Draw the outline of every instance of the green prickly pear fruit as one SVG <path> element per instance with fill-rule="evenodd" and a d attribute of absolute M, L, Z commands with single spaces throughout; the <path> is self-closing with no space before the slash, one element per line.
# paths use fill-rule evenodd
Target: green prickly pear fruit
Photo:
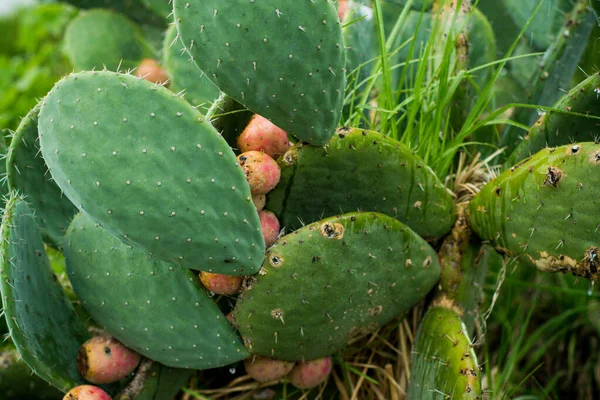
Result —
<path fill-rule="evenodd" d="M 255 380 L 262 383 L 265 383 L 273 381 L 279 381 L 289 374 L 295 364 L 294 362 L 279 360 L 263 356 L 256 356 L 244 360 L 244 365 L 247 373 Z"/>
<path fill-rule="evenodd" d="M 240 152 L 257 151 L 261 151 L 275 158 L 285 153 L 291 146 L 286 132 L 272 123 L 267 119 L 257 114 L 256 113 L 237 140 L 238 148 Z"/>
<path fill-rule="evenodd" d="M 232 295 L 238 292 L 241 287 L 243 278 L 239 276 L 231 276 L 227 275 L 210 273 L 210 272 L 203 271 L 199 274 L 199 278 L 204 287 L 213 293 L 217 294 Z"/>
<path fill-rule="evenodd" d="M 79 350 L 78 355 L 78 369 L 84 379 L 89 382 L 96 384 L 106 384 L 116 382 L 126 377 L 134 371 L 141 361 L 141 355 L 128 348 L 112 337 L 108 336 L 95 336 L 84 343 Z"/>
<path fill-rule="evenodd" d="M 258 212 L 260 212 L 264 207 L 266 203 L 266 195 L 264 194 L 255 194 L 257 195 L 252 195 L 252 200 Z"/>
<path fill-rule="evenodd" d="M 151 58 L 146 58 L 141 61 L 137 68 L 136 72 L 136 76 L 141 77 L 153 83 L 164 85 L 169 79 L 167 72 L 163 69 L 157 61 Z"/>
<path fill-rule="evenodd" d="M 251 151 L 240 154 L 238 157 L 239 164 L 243 170 L 249 185 L 252 194 L 265 194 L 273 190 L 279 181 L 281 172 L 280 168 L 275 160 L 266 154 L 258 151 Z"/>
<path fill-rule="evenodd" d="M 110 396 L 100 388 L 90 385 L 82 385 L 74 388 L 67 393 L 63 398 L 63 400 L 113 400 Z"/>
<path fill-rule="evenodd" d="M 315 360 L 297 363 L 288 376 L 290 383 L 296 387 L 302 389 L 310 389 L 316 387 L 327 379 L 332 370 L 333 363 L 331 356 L 326 357 Z"/>
<path fill-rule="evenodd" d="M 277 241 L 280 229 L 280 224 L 277 218 L 273 212 L 264 210 L 259 212 L 259 216 L 262 230 L 265 241 L 265 244 L 267 248 L 269 247 Z"/>

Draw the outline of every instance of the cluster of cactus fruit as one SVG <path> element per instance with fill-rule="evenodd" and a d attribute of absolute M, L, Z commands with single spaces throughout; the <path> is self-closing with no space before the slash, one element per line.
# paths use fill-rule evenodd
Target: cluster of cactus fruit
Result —
<path fill-rule="evenodd" d="M 441 178 L 410 148 L 384 134 L 358 128 L 340 127 L 347 81 L 356 67 L 373 56 L 368 37 L 371 20 L 368 2 L 333 3 L 329 1 L 172 0 L 149 1 L 102 2 L 140 22 L 168 16 L 174 20 L 165 37 L 162 63 L 135 23 L 113 11 L 96 9 L 79 13 L 65 32 L 65 50 L 76 72 L 62 79 L 23 120 L 6 151 L 8 193 L 2 225 L 1 272 L 2 303 L 8 332 L 22 359 L 36 375 L 67 395 L 64 399 L 171 399 L 193 371 L 244 362 L 245 370 L 260 383 L 286 379 L 298 388 L 312 388 L 324 382 L 333 368 L 332 354 L 407 313 L 433 291 L 431 305 L 421 323 L 416 340 L 408 398 L 481 398 L 483 391 L 471 336 L 476 322 L 481 287 L 489 266 L 504 254 L 545 271 L 567 271 L 596 281 L 600 276 L 595 167 L 600 169 L 600 145 L 594 143 L 596 119 L 592 112 L 600 90 L 600 74 L 594 74 L 559 98 L 552 110 L 542 115 L 507 159 L 505 172 L 485 185 L 470 202 L 457 204 Z M 443 52 L 450 33 L 464 38 L 456 50 L 455 72 L 490 61 L 485 44 L 475 43 L 466 60 L 468 33 L 454 32 L 445 22 L 471 14 L 470 2 L 414 2 L 411 12 L 430 23 L 440 14 L 441 28 L 426 34 L 445 38 L 436 48 Z M 470 31 L 493 34 L 481 12 Z M 455 92 L 458 108 L 471 106 L 467 89 Z M 568 39 L 563 37 L 552 46 L 553 57 L 561 58 Z M 591 13 L 586 0 L 575 5 L 581 22 Z M 398 16 L 404 6 L 389 2 L 385 17 Z M 236 300 L 233 308 L 215 301 L 220 296 Z M 464 122 L 465 116 L 455 112 L 450 124 Z M 508 127 L 503 140 L 510 147 L 513 134 Z M 362 17 L 342 31 L 342 21 Z M 95 1 L 76 1 L 77 6 L 94 7 Z M 555 73 L 546 64 L 543 78 Z"/>

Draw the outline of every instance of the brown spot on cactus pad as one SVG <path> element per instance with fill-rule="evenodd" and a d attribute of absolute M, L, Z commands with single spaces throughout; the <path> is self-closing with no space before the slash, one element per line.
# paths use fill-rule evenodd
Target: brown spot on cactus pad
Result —
<path fill-rule="evenodd" d="M 543 186 L 552 186 L 557 187 L 558 183 L 563 179 L 564 175 L 563 171 L 555 167 L 550 166 L 552 167 L 548 167 L 548 171 L 546 175 L 545 179 L 543 183 Z"/>
<path fill-rule="evenodd" d="M 322 236 L 333 239 L 342 239 L 344 235 L 344 226 L 339 223 L 332 223 L 328 222 L 321 225 L 320 231 Z"/>

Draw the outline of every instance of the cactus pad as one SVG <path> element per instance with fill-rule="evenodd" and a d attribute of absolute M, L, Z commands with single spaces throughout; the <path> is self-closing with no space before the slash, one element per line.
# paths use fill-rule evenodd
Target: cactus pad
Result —
<path fill-rule="evenodd" d="M 597 216 L 600 200 L 598 195 L 600 163 L 600 145 L 592 143 L 581 143 L 543 150 L 497 177 L 486 185 L 470 204 L 470 220 L 472 228 L 482 239 L 492 241 L 498 250 L 512 256 L 521 255 L 522 260 L 545 271 L 570 271 L 574 274 L 596 280 L 600 279 L 600 227 Z"/>
<path fill-rule="evenodd" d="M 187 101 L 194 106 L 201 106 L 200 108 L 206 110 L 219 97 L 220 91 L 198 68 L 193 62 L 191 57 L 188 52 L 184 47 L 178 35 L 176 27 L 173 24 L 167 31 L 163 45 L 163 64 L 169 75 L 171 84 L 170 89 L 177 93 L 182 92 Z"/>
<path fill-rule="evenodd" d="M 556 146 L 565 145 L 573 142 L 594 141 L 598 138 L 598 132 L 600 125 L 600 112 L 598 112 L 600 104 L 600 73 L 595 73 L 563 95 L 553 107 L 557 110 L 587 115 L 587 117 L 570 115 L 554 111 L 545 112 L 531 128 L 528 133 L 516 148 L 507 162 L 508 167 L 548 146 Z"/>
<path fill-rule="evenodd" d="M 341 27 L 335 7 L 329 0 L 313 0 L 305 3 L 275 0 L 269 2 L 240 0 L 174 0 L 175 22 L 184 44 L 193 56 L 197 65 L 221 90 L 254 112 L 267 118 L 282 129 L 306 142 L 316 145 L 324 145 L 332 135 L 340 120 L 346 76 L 345 69 L 346 57 Z"/>
<path fill-rule="evenodd" d="M 285 360 L 310 360 L 329 355 L 409 310 L 432 289 L 439 278 L 440 268 L 435 251 L 421 238 L 400 222 L 383 214 L 371 213 L 351 213 L 310 224 L 282 238 L 270 248 L 258 276 L 247 278 L 234 312 L 234 319 L 248 349 L 253 353 Z"/>
<path fill-rule="evenodd" d="M 141 30 L 132 22 L 122 15 L 108 10 L 91 10 L 80 14 L 70 22 L 65 32 L 64 49 L 75 70 L 84 70 L 101 69 L 105 66 L 112 71 L 116 71 L 120 66 L 123 70 L 135 68 L 142 59 L 152 57 L 152 51 L 144 39 Z"/>
<path fill-rule="evenodd" d="M 176 265 L 159 261 L 132 247 L 122 243 L 82 213 L 73 220 L 66 237 L 65 254 L 67 262 L 67 272 L 75 290 L 88 312 L 100 326 L 127 346 L 147 357 L 168 366 L 176 368 L 206 369 L 222 366 L 244 359 L 248 354 L 230 324 L 206 293 L 197 278 L 192 272 Z"/>
<path fill-rule="evenodd" d="M 2 301 L 11 337 L 23 359 L 36 374 L 60 390 L 65 392 L 83 382 L 77 368 L 77 354 L 80 346 L 89 336 L 84 326 L 78 318 L 50 266 L 33 212 L 18 195 L 13 194 L 7 204 L 2 224 L 1 275 Z"/>
<path fill-rule="evenodd" d="M 62 192 L 53 180 L 41 155 L 38 136 L 38 118 L 39 106 L 36 106 L 22 121 L 11 142 L 6 163 L 8 176 L 8 183 L 11 190 L 17 190 L 27 196 L 27 200 L 35 211 L 43 239 L 54 246 L 60 246 L 64 235 L 72 218 L 77 212 L 76 208 Z"/>
<path fill-rule="evenodd" d="M 22 359 L 15 347 L 11 345 L 6 345 L 0 348 L 0 392 L 3 400 L 21 400 L 25 399 L 48 400 L 57 400 L 63 395 L 56 389 L 35 375 L 28 366 Z"/>
<path fill-rule="evenodd" d="M 139 246 L 159 258 L 192 268 L 231 275 L 246 275 L 254 273 L 261 264 L 264 253 L 264 243 L 256 210 L 251 199 L 249 186 L 233 152 L 227 144 L 193 107 L 162 87 L 132 76 L 105 71 L 74 74 L 60 81 L 46 98 L 41 108 L 39 124 L 42 153 L 56 182 L 75 205 L 123 241 Z"/>
<path fill-rule="evenodd" d="M 269 194 L 266 208 L 276 213 L 282 225 L 289 229 L 296 229 L 303 223 L 308 223 L 343 212 L 350 212 L 358 210 L 384 213 L 399 220 L 426 239 L 440 238 L 451 229 L 455 219 L 453 199 L 433 172 L 420 157 L 399 142 L 375 132 L 344 128 L 340 128 L 325 148 L 319 148 L 297 144 L 280 158 L 281 180 L 277 187 Z"/>
<path fill-rule="evenodd" d="M 451 309 L 439 306 L 434 306 L 427 311 L 418 330 L 413 356 L 412 369 L 407 398 L 411 400 L 456 399 L 482 399 L 482 390 L 480 380 L 480 373 L 476 356 L 465 327 L 457 313 Z"/>

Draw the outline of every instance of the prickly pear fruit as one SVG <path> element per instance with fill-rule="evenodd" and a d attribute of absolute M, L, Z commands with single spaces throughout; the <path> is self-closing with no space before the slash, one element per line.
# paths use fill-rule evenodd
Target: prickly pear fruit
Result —
<path fill-rule="evenodd" d="M 142 356 L 128 348 L 115 339 L 109 336 L 96 336 L 86 341 L 81 347 L 78 353 L 78 368 L 83 378 L 87 381 L 96 384 L 103 384 L 112 383 L 124 378 L 133 372 L 140 362 Z"/>
<path fill-rule="evenodd" d="M 153 83 L 159 84 L 163 85 L 170 79 L 166 72 L 159 64 L 157 61 L 151 58 L 147 58 L 142 60 L 137 68 L 136 72 L 136 76 L 141 77 Z"/>
<path fill-rule="evenodd" d="M 269 211 L 260 211 L 259 214 L 260 221 L 263 234 L 265 240 L 265 244 L 267 248 L 269 247 L 277 241 L 280 229 L 280 224 L 277 218 L 273 212 Z"/>
<path fill-rule="evenodd" d="M 247 126 L 237 140 L 238 149 L 242 152 L 255 151 L 262 151 L 275 159 L 286 152 L 290 146 L 289 140 L 286 132 L 272 123 L 267 119 L 257 114 L 255 115 Z"/>
<path fill-rule="evenodd" d="M 346 14 L 348 8 L 348 4 L 347 0 L 339 0 L 338 7 L 338 18 L 339 16 L 340 20 L 343 20 Z"/>
<path fill-rule="evenodd" d="M 266 203 L 266 195 L 264 194 L 259 194 L 255 195 L 252 195 L 252 200 L 258 212 L 259 211 L 260 212 L 264 207 Z"/>
<path fill-rule="evenodd" d="M 309 389 L 317 386 L 326 380 L 331 372 L 333 363 L 331 356 L 320 358 L 320 359 L 304 362 L 297 363 L 288 376 L 290 383 L 296 387 L 302 389 Z"/>
<path fill-rule="evenodd" d="M 294 366 L 294 362 L 273 359 L 268 357 L 260 356 L 256 356 L 244 360 L 244 365 L 247 373 L 255 380 L 262 383 L 281 380 L 291 371 Z"/>
<path fill-rule="evenodd" d="M 241 287 L 242 281 L 242 277 L 238 276 L 232 276 L 220 274 L 216 274 L 208 272 L 202 271 L 199 276 L 201 282 L 207 289 L 216 294 L 232 295 L 239 291 Z"/>
<path fill-rule="evenodd" d="M 63 398 L 63 400 L 113 400 L 110 396 L 100 388 L 90 385 L 82 385 L 74 388 L 67 393 Z"/>
<path fill-rule="evenodd" d="M 259 151 L 250 151 L 240 154 L 238 157 L 239 163 L 243 170 L 251 190 L 251 194 L 265 194 L 272 190 L 278 184 L 280 177 L 280 168 L 275 161 L 275 160 L 266 154 Z"/>

